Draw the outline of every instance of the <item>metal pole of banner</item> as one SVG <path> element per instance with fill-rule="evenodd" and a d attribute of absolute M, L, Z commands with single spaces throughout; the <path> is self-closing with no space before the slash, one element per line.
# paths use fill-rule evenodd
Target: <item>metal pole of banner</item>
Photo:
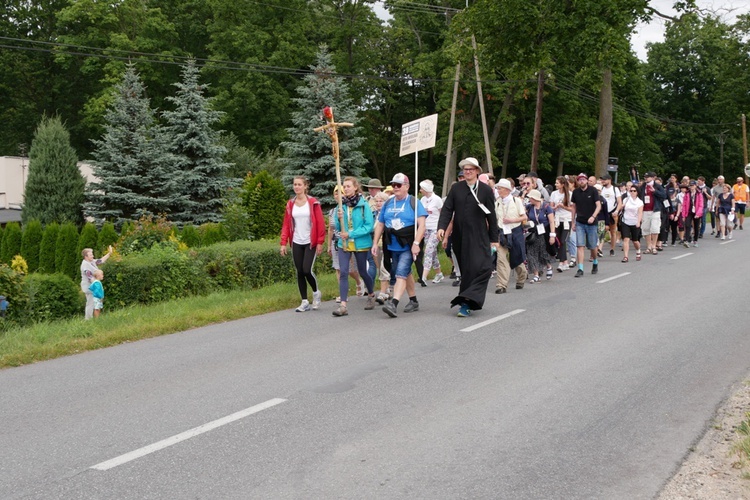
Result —
<path fill-rule="evenodd" d="M 414 187 L 414 196 L 415 200 L 414 217 L 415 224 L 414 225 L 414 235 L 416 241 L 417 233 L 417 219 L 418 221 L 417 214 L 418 212 L 416 203 L 419 203 L 418 192 L 419 188 L 418 173 L 418 151 L 415 151 L 415 164 Z"/>

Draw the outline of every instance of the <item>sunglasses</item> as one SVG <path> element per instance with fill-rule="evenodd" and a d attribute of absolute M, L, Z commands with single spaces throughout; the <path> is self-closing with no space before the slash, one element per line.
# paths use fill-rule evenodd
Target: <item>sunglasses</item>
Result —
<path fill-rule="evenodd" d="M 393 183 L 390 185 L 394 188 L 401 188 L 402 186 L 402 184 L 398 183 Z"/>
<path fill-rule="evenodd" d="M 637 190 L 635 189 L 631 189 L 630 192 L 637 192 Z"/>

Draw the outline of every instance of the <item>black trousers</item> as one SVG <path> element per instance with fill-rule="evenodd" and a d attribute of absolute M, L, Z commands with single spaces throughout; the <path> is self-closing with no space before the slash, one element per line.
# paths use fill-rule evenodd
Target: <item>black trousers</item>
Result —
<path fill-rule="evenodd" d="M 685 242 L 696 242 L 700 234 L 700 230 L 702 221 L 702 217 L 696 217 L 691 212 L 686 218 L 684 222 L 685 230 Z M 691 241 L 691 229 L 693 236 Z"/>
<path fill-rule="evenodd" d="M 318 292 L 318 287 L 317 280 L 312 270 L 317 255 L 316 250 L 309 245 L 301 245 L 294 243 L 292 245 L 292 255 L 297 274 L 297 281 L 301 297 L 304 301 L 308 298 L 307 293 L 307 284 L 309 283 L 312 288 L 313 292 Z"/>

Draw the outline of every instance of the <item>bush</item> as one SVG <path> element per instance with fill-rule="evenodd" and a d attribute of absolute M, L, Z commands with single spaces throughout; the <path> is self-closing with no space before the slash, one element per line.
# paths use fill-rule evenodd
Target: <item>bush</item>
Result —
<path fill-rule="evenodd" d="M 133 228 L 126 233 L 124 232 L 118 243 L 118 250 L 124 255 L 147 250 L 156 244 L 167 242 L 173 234 L 173 226 L 165 218 L 159 218 L 155 219 L 150 216 L 140 218 Z"/>
<path fill-rule="evenodd" d="M 66 223 L 61 226 L 58 236 L 55 253 L 55 272 L 61 273 L 74 279 L 80 270 L 81 254 L 77 250 L 79 236 L 77 228 L 74 223 Z"/>
<path fill-rule="evenodd" d="M 31 321 L 37 322 L 69 318 L 81 314 L 85 306 L 85 297 L 82 293 L 79 286 L 69 277 L 60 273 L 50 274 L 37 274 L 26 276 L 25 283 L 28 295 L 27 318 Z"/>
<path fill-rule="evenodd" d="M 220 242 L 227 241 L 228 239 L 221 224 L 217 223 L 203 223 L 198 229 L 201 245 L 202 246 L 209 246 Z"/>
<path fill-rule="evenodd" d="M 21 254 L 19 254 L 12 258 L 11 265 L 11 269 L 18 273 L 22 275 L 27 275 L 29 272 L 28 265 L 26 261 Z"/>
<path fill-rule="evenodd" d="M 10 264 L 14 256 L 21 253 L 22 233 L 20 226 L 17 222 L 9 222 L 6 226 L 2 243 L 0 246 L 0 258 L 4 264 Z"/>
<path fill-rule="evenodd" d="M 55 257 L 57 240 L 60 228 L 57 223 L 50 223 L 45 227 L 40 245 L 39 264 L 38 271 L 45 273 L 55 273 Z"/>
<path fill-rule="evenodd" d="M 275 238 L 279 235 L 283 221 L 286 204 L 288 199 L 282 183 L 266 171 L 261 171 L 256 176 L 248 175 L 245 180 L 242 187 L 242 202 L 250 217 L 249 231 L 253 239 Z"/>
<path fill-rule="evenodd" d="M 189 247 L 194 248 L 200 246 L 200 236 L 197 230 L 194 225 L 190 224 L 186 224 L 180 233 L 180 241 Z"/>
<path fill-rule="evenodd" d="M 37 220 L 31 220 L 25 225 L 23 229 L 21 249 L 21 254 L 27 262 L 29 272 L 36 272 L 39 268 L 40 248 L 43 235 L 43 230 L 41 222 Z"/>
<path fill-rule="evenodd" d="M 102 255 L 106 253 L 110 245 L 114 245 L 118 242 L 119 236 L 116 231 L 113 223 L 107 222 L 102 227 L 101 231 L 99 233 L 96 247 L 96 255 Z"/>
<path fill-rule="evenodd" d="M 0 265 L 0 295 L 5 296 L 9 304 L 6 320 L 12 323 L 24 323 L 25 317 L 28 307 L 28 295 L 25 288 L 23 276 L 17 273 L 5 265 Z"/>
<path fill-rule="evenodd" d="M 91 248 L 93 252 L 96 250 L 98 239 L 98 232 L 95 225 L 92 223 L 86 223 L 83 227 L 80 234 L 78 241 L 77 250 L 79 256 L 84 248 Z M 100 254 L 94 254 L 98 256 Z"/>
<path fill-rule="evenodd" d="M 181 252 L 169 245 L 155 245 L 148 250 L 138 253 L 133 253 L 116 259 L 111 257 L 102 267 L 106 275 L 105 288 L 108 307 L 117 308 L 139 303 L 146 304 L 188 296 L 209 293 L 214 288 L 206 275 L 187 253 Z"/>

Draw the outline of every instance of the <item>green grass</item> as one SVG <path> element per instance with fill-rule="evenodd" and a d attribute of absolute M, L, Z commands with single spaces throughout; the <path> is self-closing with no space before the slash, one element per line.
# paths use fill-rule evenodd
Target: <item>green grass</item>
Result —
<path fill-rule="evenodd" d="M 300 303 L 296 284 L 283 283 L 258 289 L 214 293 L 207 296 L 179 299 L 152 305 L 139 305 L 110 312 L 105 310 L 98 319 L 86 321 L 81 318 L 36 324 L 28 327 L 12 329 L 0 334 L 0 368 L 17 366 L 152 337 L 183 331 L 189 329 L 296 307 Z M 338 295 L 338 284 L 334 274 L 326 274 L 317 276 L 324 300 L 329 300 Z M 439 255 L 446 276 L 450 271 L 450 262 L 442 251 Z"/>

